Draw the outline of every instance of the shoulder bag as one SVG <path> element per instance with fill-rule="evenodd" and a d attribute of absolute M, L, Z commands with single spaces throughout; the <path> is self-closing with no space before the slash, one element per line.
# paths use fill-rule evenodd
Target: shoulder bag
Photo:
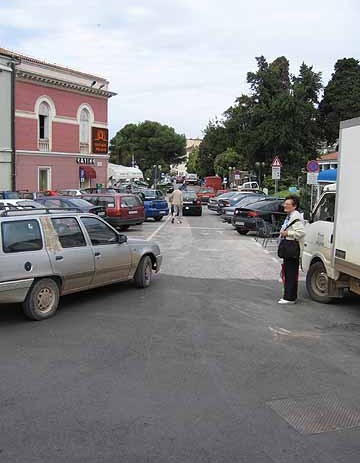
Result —
<path fill-rule="evenodd" d="M 278 257 L 283 259 L 290 258 L 299 258 L 300 254 L 300 246 L 298 241 L 296 240 L 288 240 L 285 238 L 280 241 L 278 248 Z M 299 219 L 296 219 L 288 225 L 284 230 L 285 231 L 295 223 L 299 221 Z"/>

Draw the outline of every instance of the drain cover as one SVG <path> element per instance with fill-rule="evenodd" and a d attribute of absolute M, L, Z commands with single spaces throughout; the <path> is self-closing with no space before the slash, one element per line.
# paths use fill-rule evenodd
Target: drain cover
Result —
<path fill-rule="evenodd" d="M 268 405 L 284 419 L 294 428 L 301 433 L 306 434 L 314 434 L 324 432 L 347 429 L 360 426 L 360 409 L 351 407 L 343 402 L 335 395 L 328 394 L 320 396 L 313 396 L 299 399 L 290 398 L 268 402 Z"/>

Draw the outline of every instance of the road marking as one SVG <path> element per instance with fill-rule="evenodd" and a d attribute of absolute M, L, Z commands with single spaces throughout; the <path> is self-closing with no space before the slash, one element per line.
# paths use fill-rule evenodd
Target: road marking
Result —
<path fill-rule="evenodd" d="M 171 218 L 171 216 L 169 216 L 164 223 L 163 223 L 159 226 L 158 227 L 146 240 L 146 241 L 150 241 L 164 228 Z"/>
<path fill-rule="evenodd" d="M 279 264 L 280 262 L 277 258 L 273 257 L 272 256 L 272 260 L 276 263 Z"/>

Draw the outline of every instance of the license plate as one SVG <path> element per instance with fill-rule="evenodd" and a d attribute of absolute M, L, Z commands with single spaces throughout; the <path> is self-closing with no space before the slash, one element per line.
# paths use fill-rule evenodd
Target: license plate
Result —
<path fill-rule="evenodd" d="M 236 224 L 240 226 L 244 226 L 246 224 L 243 222 L 236 222 Z"/>
<path fill-rule="evenodd" d="M 136 214 L 139 212 L 137 211 L 129 211 L 129 215 L 132 214 Z"/>
<path fill-rule="evenodd" d="M 163 215 L 167 214 L 167 211 L 160 211 L 160 214 L 164 214 Z"/>

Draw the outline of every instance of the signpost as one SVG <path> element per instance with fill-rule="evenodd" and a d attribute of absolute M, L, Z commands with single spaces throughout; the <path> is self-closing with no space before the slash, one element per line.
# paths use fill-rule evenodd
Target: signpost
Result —
<path fill-rule="evenodd" d="M 278 156 L 275 156 L 273 160 L 271 165 L 272 167 L 272 179 L 275 180 L 275 194 L 277 194 L 278 190 L 278 181 L 280 180 L 281 176 L 281 170 L 282 164 Z"/>
<path fill-rule="evenodd" d="M 318 177 L 320 168 L 319 163 L 315 160 L 310 160 L 307 164 L 307 185 L 311 185 L 311 192 L 310 209 L 312 210 L 313 206 L 314 186 L 314 185 L 318 185 Z"/>

